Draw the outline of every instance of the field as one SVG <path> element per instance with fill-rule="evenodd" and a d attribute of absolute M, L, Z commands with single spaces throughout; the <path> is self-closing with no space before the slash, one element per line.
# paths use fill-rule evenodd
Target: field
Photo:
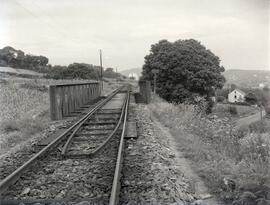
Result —
<path fill-rule="evenodd" d="M 260 111 L 259 108 L 251 106 L 243 105 L 236 105 L 230 104 L 218 103 L 214 106 L 213 110 L 213 114 L 217 114 L 215 115 L 222 117 L 226 116 L 230 116 L 230 112 L 230 110 L 229 112 L 230 107 L 235 107 L 237 112 L 237 114 L 233 116 L 230 117 L 232 117 L 236 118 L 243 117 L 253 114 L 254 114 Z"/>
<path fill-rule="evenodd" d="M 1 149 L 0 154 L 5 154 L 13 149 L 17 149 L 25 142 L 30 141 L 46 129 L 50 125 L 54 123 L 50 121 L 49 110 L 49 102 L 48 87 L 52 84 L 74 82 L 84 82 L 81 80 L 55 80 L 38 78 L 34 79 L 17 77 L 5 75 L 5 78 L 2 77 L 0 85 L 0 145 Z M 119 86 L 118 81 L 105 79 L 103 95 L 110 92 Z"/>
<path fill-rule="evenodd" d="M 153 115 L 157 117 L 164 125 L 168 127 L 175 138 L 179 149 L 192 163 L 195 170 L 205 181 L 213 193 L 223 194 L 224 188 L 223 179 L 226 178 L 233 180 L 237 186 L 237 191 L 241 187 L 246 187 L 250 184 L 255 184 L 259 186 L 264 184 L 269 186 L 270 182 L 270 176 L 269 172 L 270 166 L 270 142 L 269 135 L 270 131 L 267 127 L 269 123 L 256 123 L 246 128 L 245 132 L 240 132 L 234 128 L 234 124 L 229 117 L 219 117 L 216 115 L 205 115 L 198 106 L 186 105 L 180 104 L 176 105 L 165 102 L 161 100 L 156 100 L 158 101 L 149 105 Z"/>

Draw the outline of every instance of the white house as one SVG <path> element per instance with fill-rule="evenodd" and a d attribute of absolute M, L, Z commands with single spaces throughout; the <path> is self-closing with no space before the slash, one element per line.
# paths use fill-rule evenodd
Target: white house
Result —
<path fill-rule="evenodd" d="M 128 77 L 130 77 L 128 78 L 132 77 L 136 80 L 140 79 L 139 78 L 139 76 L 135 73 L 129 73 Z"/>
<path fill-rule="evenodd" d="M 232 103 L 239 102 L 244 102 L 245 100 L 245 94 L 246 96 L 245 92 L 244 92 L 239 89 L 236 89 L 234 90 L 228 94 L 228 101 Z"/>

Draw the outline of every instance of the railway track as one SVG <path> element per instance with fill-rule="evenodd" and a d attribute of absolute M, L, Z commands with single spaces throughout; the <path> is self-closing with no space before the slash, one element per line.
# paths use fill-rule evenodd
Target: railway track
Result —
<path fill-rule="evenodd" d="M 128 111 L 130 86 L 123 86 L 113 92 L 105 99 L 99 103 L 84 116 L 63 133 L 43 148 L 30 159 L 0 182 L 1 204 L 17 204 L 21 203 L 28 204 L 33 204 L 37 202 L 47 204 L 51 201 L 87 201 L 99 204 L 118 204 L 118 199 L 120 188 L 121 169 L 123 158 L 124 138 Z"/>

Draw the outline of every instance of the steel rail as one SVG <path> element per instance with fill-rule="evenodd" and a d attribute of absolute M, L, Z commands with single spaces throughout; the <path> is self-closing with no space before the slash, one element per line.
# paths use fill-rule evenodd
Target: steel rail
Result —
<path fill-rule="evenodd" d="M 127 91 L 127 95 L 123 104 L 121 114 L 119 118 L 118 122 L 114 129 L 108 136 L 105 141 L 100 144 L 97 148 L 92 151 L 88 153 L 82 154 L 69 154 L 71 155 L 65 154 L 65 156 L 70 157 L 92 157 L 101 151 L 104 146 L 108 143 L 115 134 L 119 128 L 122 122 L 125 112 L 126 102 L 127 104 L 128 100 L 129 91 Z M 74 134 L 75 136 L 75 133 Z"/>
<path fill-rule="evenodd" d="M 121 173 L 123 158 L 124 140 L 126 129 L 126 125 L 127 121 L 128 111 L 130 96 L 130 90 L 128 90 L 127 101 L 125 107 L 125 113 L 123 121 L 123 128 L 119 145 L 117 160 L 115 170 L 112 188 L 109 203 L 109 205 L 117 205 L 119 202 L 120 183 Z"/>
<path fill-rule="evenodd" d="M 38 158 L 42 156 L 46 153 L 52 148 L 62 141 L 67 135 L 70 132 L 79 124 L 86 118 L 93 113 L 91 111 L 85 115 L 69 128 L 63 133 L 60 135 L 49 144 L 32 157 L 25 163 L 18 168 L 13 172 L 2 180 L 0 183 L 0 195 L 5 191 L 6 191 L 8 187 L 14 183 L 19 179 L 26 169 L 30 167 Z M 124 86 L 121 87 L 113 91 L 108 97 L 112 97 L 118 93 Z M 93 109 L 97 108 L 95 107 L 100 107 L 100 104 L 107 99 L 108 98 L 106 98 L 95 106 Z"/>
<path fill-rule="evenodd" d="M 72 140 L 75 135 L 86 121 L 94 114 L 95 114 L 97 110 L 98 110 L 103 106 L 110 100 L 111 100 L 114 95 L 111 96 L 107 98 L 99 104 L 99 106 L 91 110 L 91 113 L 77 126 L 69 137 L 67 141 L 62 150 L 61 154 L 64 156 L 71 156 L 66 154 Z M 78 155 L 79 156 L 83 156 L 85 155 L 86 156 L 90 154 L 84 154 L 82 155 Z M 75 155 L 71 155 L 73 156 L 77 155 L 75 153 Z M 117 129 L 116 128 L 116 130 L 114 128 L 115 132 Z M 118 128 L 120 126 L 116 127 Z M 121 117 L 120 118 L 121 120 Z"/>

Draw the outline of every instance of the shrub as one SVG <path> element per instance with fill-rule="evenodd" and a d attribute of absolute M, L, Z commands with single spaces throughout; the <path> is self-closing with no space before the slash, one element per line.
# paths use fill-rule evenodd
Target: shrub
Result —
<path fill-rule="evenodd" d="M 216 100 L 218 101 L 216 102 L 224 102 L 226 98 L 223 96 L 217 96 Z"/>
<path fill-rule="evenodd" d="M 255 122 L 251 123 L 248 127 L 248 128 L 250 132 L 263 133 L 270 132 L 270 124 L 267 119 L 265 119 Z"/>
<path fill-rule="evenodd" d="M 233 102 L 235 103 L 230 103 L 228 104 L 235 105 L 239 105 L 250 106 L 250 104 L 246 102 Z"/>
<path fill-rule="evenodd" d="M 230 114 L 235 115 L 239 114 L 238 113 L 237 108 L 234 106 L 229 106 L 229 110 Z"/>

